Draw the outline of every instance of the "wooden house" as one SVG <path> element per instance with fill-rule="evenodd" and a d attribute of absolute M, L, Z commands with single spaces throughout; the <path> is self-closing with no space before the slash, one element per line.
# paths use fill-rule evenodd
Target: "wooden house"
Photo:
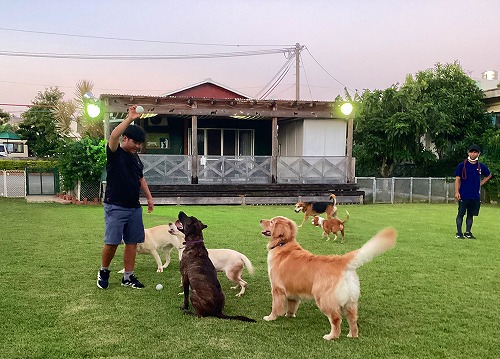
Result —
<path fill-rule="evenodd" d="M 136 124 L 140 125 L 147 131 L 147 139 L 140 158 L 145 165 L 145 176 L 154 195 L 160 196 L 165 203 L 180 203 L 187 197 L 210 197 L 223 193 L 235 198 L 232 203 L 249 203 L 250 198 L 270 197 L 274 193 L 282 198 L 284 203 L 293 202 L 300 196 L 328 198 L 329 193 L 349 192 L 349 197 L 344 200 L 357 202 L 360 195 L 354 183 L 354 160 L 352 156 L 352 118 L 343 117 L 338 110 L 341 103 L 318 101 L 275 100 L 257 100 L 209 80 L 160 96 L 122 95 L 102 94 L 100 98 L 105 108 L 105 132 L 107 137 L 113 127 L 123 119 L 130 105 L 141 105 L 146 110 Z M 201 201 L 196 203 L 210 203 L 210 200 Z M 180 198 L 174 194 L 184 193 Z"/>

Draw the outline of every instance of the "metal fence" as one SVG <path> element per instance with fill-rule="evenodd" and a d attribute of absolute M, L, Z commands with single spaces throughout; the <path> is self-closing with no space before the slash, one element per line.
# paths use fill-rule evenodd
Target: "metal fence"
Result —
<path fill-rule="evenodd" d="M 11 170 L 7 171 L 1 170 L 0 173 L 0 197 L 26 197 L 26 175 L 25 171 L 17 171 Z"/>
<path fill-rule="evenodd" d="M 438 178 L 396 177 L 390 178 L 356 177 L 356 182 L 360 190 L 365 192 L 365 203 L 449 203 L 454 201 L 454 178 Z M 188 183 L 189 171 L 185 171 L 189 164 L 189 156 L 154 156 L 154 161 L 141 156 L 145 165 L 145 176 L 150 184 L 181 183 Z M 246 181 L 255 175 L 262 180 L 268 175 L 265 169 L 268 165 L 266 160 L 262 161 L 256 160 L 254 162 L 246 161 L 244 166 L 237 165 L 230 161 L 224 162 L 216 161 L 206 164 L 204 169 L 200 172 L 204 178 L 219 178 L 223 175 L 233 179 L 228 182 Z M 0 171 L 0 197 L 26 197 L 26 190 L 27 176 L 25 171 L 7 171 Z M 308 178 L 299 176 L 306 168 L 310 170 L 311 164 L 306 165 L 301 169 L 297 162 L 290 162 L 287 171 L 290 171 L 291 163 L 294 163 L 297 177 L 292 183 L 313 183 L 321 178 L 328 183 L 328 178 L 322 177 L 325 168 L 331 168 L 330 164 L 323 166 L 319 170 L 318 163 L 314 161 L 317 171 L 309 176 L 314 182 L 308 182 Z M 91 201 L 95 198 L 101 198 L 103 190 L 99 182 L 88 184 L 79 184 L 75 192 L 80 200 L 87 198 Z M 38 176 L 29 180 L 32 186 L 31 193 L 47 194 L 47 185 L 52 188 L 53 181 Z M 37 191 L 38 186 L 45 185 L 45 190 Z M 221 171 L 221 167 L 228 170 Z"/>
<path fill-rule="evenodd" d="M 454 177 L 444 178 L 434 178 L 398 177 L 386 178 L 364 177 L 355 177 L 360 190 L 365 192 L 365 203 L 448 203 L 454 201 Z"/>

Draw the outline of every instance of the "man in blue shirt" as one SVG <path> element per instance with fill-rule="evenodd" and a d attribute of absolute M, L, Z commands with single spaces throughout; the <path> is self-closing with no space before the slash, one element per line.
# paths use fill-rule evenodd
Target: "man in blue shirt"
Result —
<path fill-rule="evenodd" d="M 474 144 L 468 148 L 468 158 L 458 165 L 455 172 L 455 197 L 458 202 L 458 213 L 456 219 L 456 223 L 457 229 L 456 238 L 462 239 L 466 238 L 471 239 L 475 239 L 471 231 L 473 223 L 473 216 L 478 216 L 480 207 L 480 187 L 490 180 L 492 176 L 488 167 L 484 164 L 479 162 L 480 148 Z M 462 228 L 463 218 L 466 213 L 466 231 L 462 234 Z"/>

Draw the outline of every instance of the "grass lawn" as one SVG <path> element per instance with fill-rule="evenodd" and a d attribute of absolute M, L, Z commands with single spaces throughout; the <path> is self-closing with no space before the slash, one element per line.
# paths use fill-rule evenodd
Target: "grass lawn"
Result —
<path fill-rule="evenodd" d="M 304 248 L 318 254 L 343 253 L 358 248 L 384 226 L 394 226 L 399 232 L 397 247 L 358 269 L 362 293 L 359 306 L 359 339 L 347 339 L 347 321 L 342 322 L 342 337 L 334 341 L 325 341 L 322 337 L 330 328 L 327 318 L 310 302 L 303 302 L 295 318 L 281 318 L 270 323 L 261 319 L 270 312 L 271 299 L 266 260 L 266 240 L 260 233 L 259 219 L 283 215 L 300 223 L 303 214 L 296 214 L 291 206 L 157 206 L 152 214 L 143 213 L 146 228 L 175 220 L 179 209 L 197 217 L 209 226 L 204 232 L 207 248 L 231 248 L 248 255 L 256 270 L 255 276 L 243 273 L 250 286 L 240 299 L 223 274 L 218 275 L 226 297 L 225 314 L 247 316 L 258 320 L 255 324 L 209 318 L 198 318 L 184 315 L 179 309 L 181 305 L 179 264 L 176 251 L 169 267 L 162 273 L 157 273 L 154 259 L 149 255 L 137 255 L 136 274 L 147 287 L 141 290 L 120 287 L 123 247 L 119 248 L 111 267 L 110 287 L 106 290 L 96 288 L 96 274 L 99 267 L 104 230 L 103 207 L 51 204 L 28 204 L 22 199 L 0 199 L 0 338 L 0 358 L 327 358 L 498 358 L 500 345 L 498 330 L 500 290 L 500 207 L 483 205 L 472 229 L 478 240 L 458 240 L 454 238 L 456 209 L 455 204 L 344 205 L 339 208 L 339 217 L 344 219 L 346 208 L 351 215 L 346 227 L 346 244 L 321 239 L 321 230 L 307 223 L 299 229 L 298 240 Z M 157 283 L 165 285 L 162 291 L 154 290 Z"/>

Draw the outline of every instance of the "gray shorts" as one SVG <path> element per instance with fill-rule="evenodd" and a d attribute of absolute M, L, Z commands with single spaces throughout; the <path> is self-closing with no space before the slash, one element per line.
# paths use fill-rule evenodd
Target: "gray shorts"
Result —
<path fill-rule="evenodd" d="M 134 208 L 128 208 L 106 203 L 104 205 L 105 229 L 105 236 L 104 240 L 105 244 L 114 245 L 119 245 L 122 241 L 126 244 L 135 244 L 144 242 L 144 227 L 142 217 L 142 207 Z"/>

